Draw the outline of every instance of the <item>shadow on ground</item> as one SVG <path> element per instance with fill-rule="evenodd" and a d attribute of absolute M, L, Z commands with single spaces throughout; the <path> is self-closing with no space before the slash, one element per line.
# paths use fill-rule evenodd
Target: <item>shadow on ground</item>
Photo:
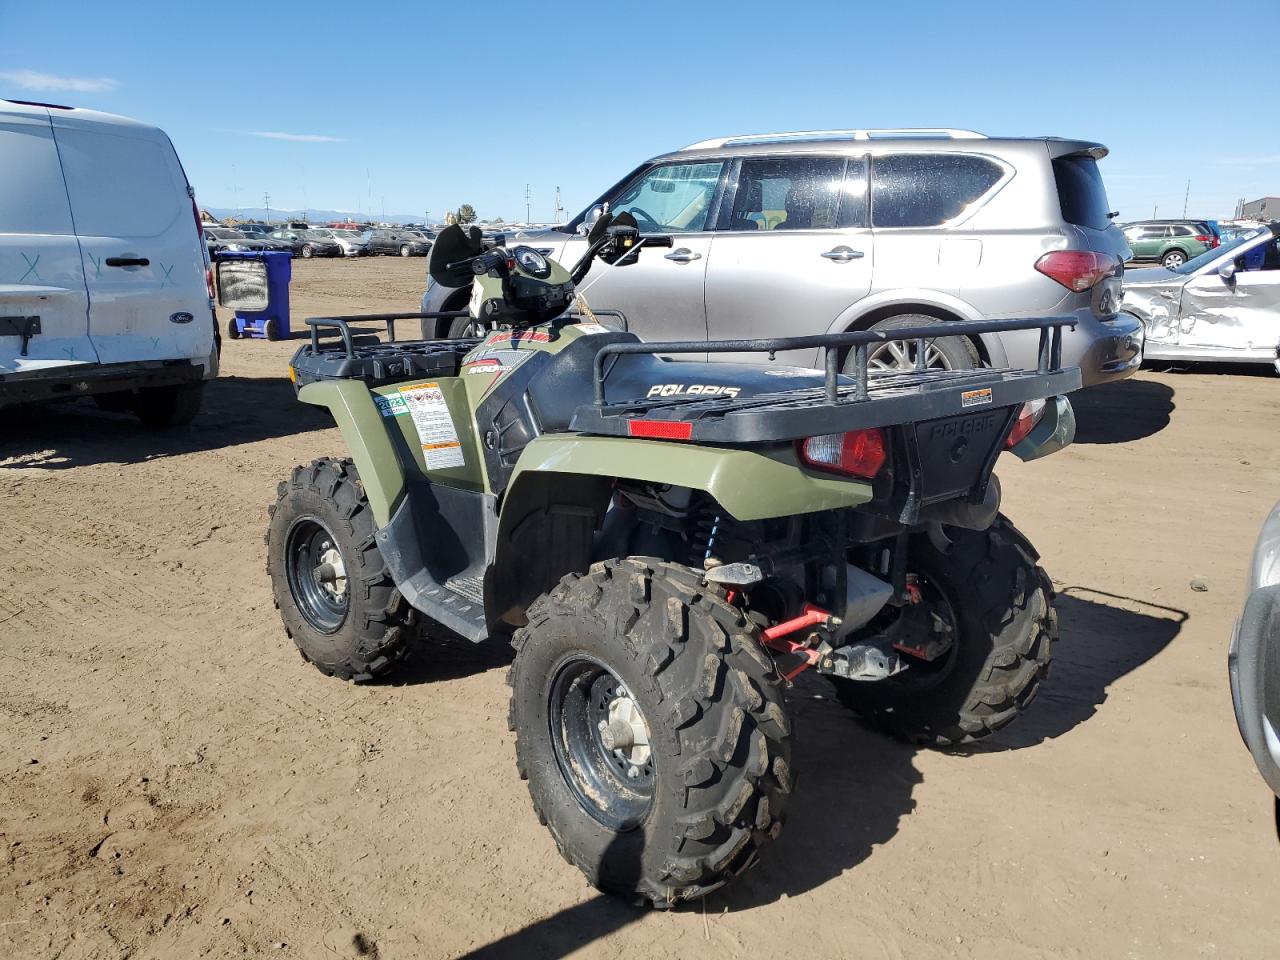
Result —
<path fill-rule="evenodd" d="M 62 469 L 102 463 L 136 463 L 154 459 L 213 450 L 327 428 L 334 424 L 326 411 L 297 401 L 291 384 L 284 378 L 219 377 L 207 384 L 200 412 L 192 424 L 165 430 L 145 429 L 132 414 L 102 412 L 90 399 L 23 409 L 10 415 L 0 436 L 0 468 Z"/>
<path fill-rule="evenodd" d="M 765 850 L 759 865 L 707 901 L 677 908 L 684 913 L 741 911 L 805 893 L 860 865 L 897 833 L 901 819 L 914 809 L 913 791 L 923 778 L 914 763 L 915 748 L 872 732 L 835 701 L 822 677 L 808 676 L 797 683 L 788 700 L 795 728 L 795 762 L 801 776 L 787 812 L 787 825 L 778 843 Z M 1072 587 L 1060 592 L 1058 604 L 1062 627 L 1053 673 L 1030 710 L 1005 732 L 983 744 L 982 751 L 1025 748 L 1067 733 L 1094 715 L 1106 698 L 1110 685 L 1159 654 L 1176 637 L 1187 617 L 1183 611 L 1154 606 L 1080 587 Z M 597 895 L 464 955 L 470 960 L 501 958 L 562 958 L 641 920 L 648 912 L 604 895 Z"/>
<path fill-rule="evenodd" d="M 1076 443 L 1105 444 L 1130 442 L 1148 437 L 1162 430 L 1169 424 L 1175 405 L 1173 388 L 1162 382 L 1144 379 L 1128 379 L 1100 385 L 1073 393 L 1070 398 L 1077 420 Z"/>

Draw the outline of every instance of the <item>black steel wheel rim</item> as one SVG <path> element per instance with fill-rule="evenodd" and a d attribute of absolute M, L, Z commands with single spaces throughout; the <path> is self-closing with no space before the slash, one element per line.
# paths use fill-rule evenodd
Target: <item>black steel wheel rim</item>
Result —
<path fill-rule="evenodd" d="M 647 723 L 630 691 L 607 666 L 592 657 L 574 656 L 560 666 L 551 685 L 548 706 L 551 741 L 560 774 L 583 810 L 600 824 L 618 833 L 641 826 L 653 803 L 656 781 Z M 622 731 L 629 726 L 631 735 Z"/>
<path fill-rule="evenodd" d="M 349 601 L 344 562 L 335 537 L 322 521 L 314 517 L 303 517 L 293 522 L 286 540 L 286 571 L 291 594 L 299 611 L 310 626 L 322 633 L 333 633 L 341 627 L 347 616 Z"/>

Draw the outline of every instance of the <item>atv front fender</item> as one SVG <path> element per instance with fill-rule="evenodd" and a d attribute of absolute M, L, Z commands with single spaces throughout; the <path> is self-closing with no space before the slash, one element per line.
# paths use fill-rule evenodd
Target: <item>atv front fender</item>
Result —
<path fill-rule="evenodd" d="M 509 487 L 517 490 L 522 475 L 533 473 L 557 473 L 636 480 L 690 488 L 707 492 L 737 520 L 748 521 L 858 506 L 873 499 L 870 483 L 820 476 L 800 466 L 790 446 L 767 450 L 724 448 L 652 440 L 558 434 L 538 436 L 523 449 Z"/>
<path fill-rule="evenodd" d="M 327 408 L 331 412 L 346 443 L 373 512 L 375 521 L 379 529 L 387 525 L 405 493 L 405 475 L 383 419 L 365 383 L 357 380 L 334 380 L 308 383 L 299 390 L 298 399 L 302 402 Z"/>

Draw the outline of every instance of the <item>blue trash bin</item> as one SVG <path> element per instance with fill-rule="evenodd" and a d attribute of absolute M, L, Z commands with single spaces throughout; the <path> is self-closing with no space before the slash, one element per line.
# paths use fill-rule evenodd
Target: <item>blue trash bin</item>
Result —
<path fill-rule="evenodd" d="M 234 315 L 228 324 L 228 336 L 233 339 L 244 337 L 278 340 L 291 338 L 289 299 L 292 254 L 288 251 L 226 251 L 218 254 L 215 259 L 219 300 L 223 306 L 234 310 Z"/>

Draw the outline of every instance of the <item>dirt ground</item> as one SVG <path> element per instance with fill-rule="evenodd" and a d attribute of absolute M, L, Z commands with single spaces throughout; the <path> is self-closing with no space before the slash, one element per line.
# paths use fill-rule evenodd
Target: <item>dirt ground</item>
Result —
<path fill-rule="evenodd" d="M 0 451 L 0 956 L 18 958 L 299 956 L 308 958 L 599 957 L 1145 958 L 1262 956 L 1280 940 L 1280 857 L 1268 794 L 1237 737 L 1224 660 L 1256 529 L 1280 491 L 1280 408 L 1275 377 L 1246 370 L 1148 373 L 1079 397 L 1080 437 L 1070 450 L 1035 465 L 1002 459 L 1007 512 L 1037 546 L 1059 592 L 1062 635 L 1051 680 L 1021 722 L 969 756 L 915 750 L 868 731 L 829 697 L 819 677 L 793 690 L 800 784 L 781 840 L 743 881 L 705 902 L 667 913 L 634 910 L 597 895 L 557 854 L 517 777 L 506 723 L 505 648 L 424 646 L 393 682 L 358 687 L 326 678 L 299 659 L 274 612 L 262 554 L 267 505 L 292 466 L 344 448 L 319 412 L 295 402 L 284 374 L 293 343 L 225 342 L 223 371 L 193 427 L 157 437 L 127 418 L 73 405 L 4 421 Z M 424 274 L 423 261 L 295 262 L 294 316 L 416 308 Z"/>

